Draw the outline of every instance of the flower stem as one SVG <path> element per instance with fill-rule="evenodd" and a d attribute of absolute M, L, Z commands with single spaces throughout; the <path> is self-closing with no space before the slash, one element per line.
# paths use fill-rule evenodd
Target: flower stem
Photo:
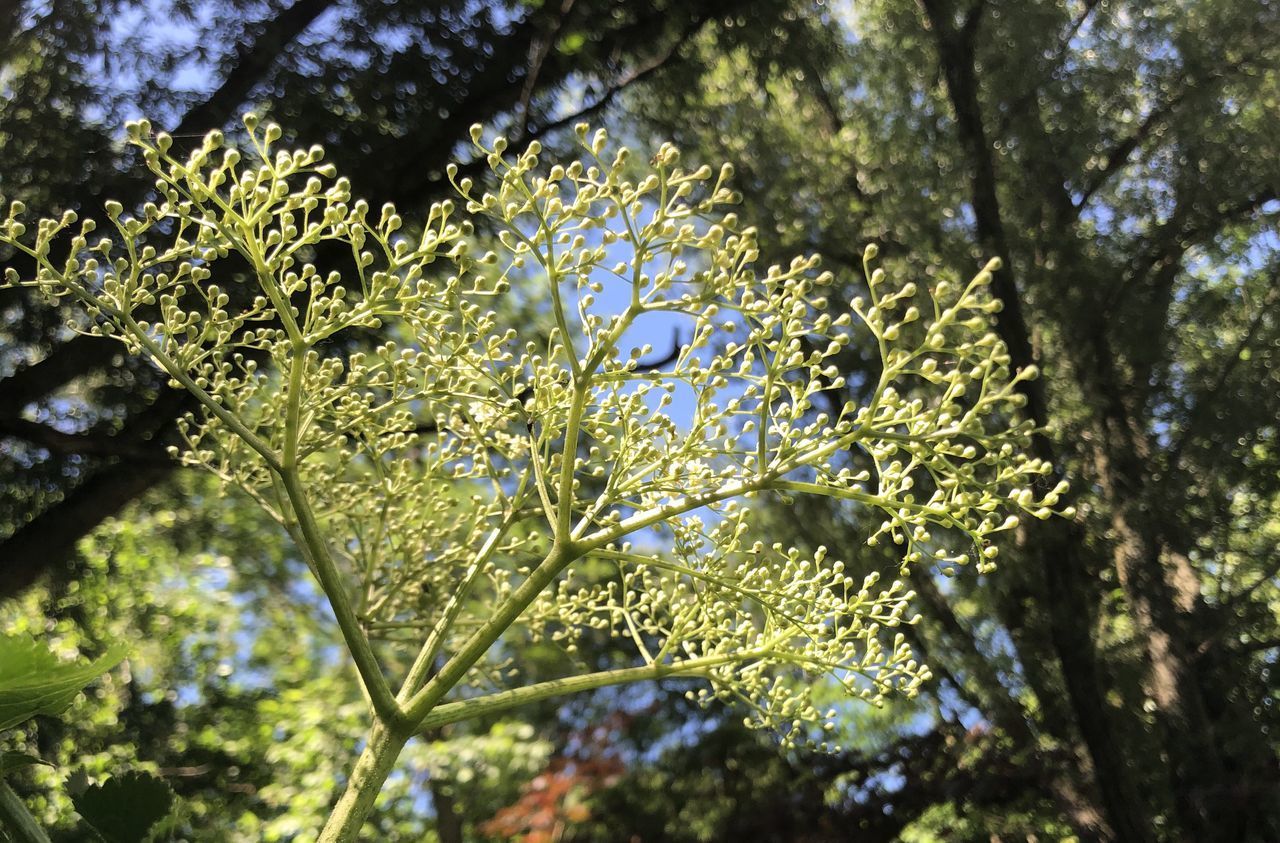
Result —
<path fill-rule="evenodd" d="M 328 819 L 317 843 L 347 843 L 357 840 L 360 830 L 373 807 L 409 736 L 406 732 L 394 730 L 378 719 L 371 729 L 364 748 L 352 770 L 345 790 Z"/>

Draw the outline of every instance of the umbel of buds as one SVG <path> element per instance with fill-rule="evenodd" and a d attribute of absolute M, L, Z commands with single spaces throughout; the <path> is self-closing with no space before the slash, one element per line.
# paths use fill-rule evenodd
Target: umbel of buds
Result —
<path fill-rule="evenodd" d="M 894 277 L 867 247 L 865 294 L 843 302 L 816 257 L 799 257 L 784 266 L 759 266 L 758 232 L 725 208 L 736 202 L 729 167 L 683 166 L 679 150 L 665 143 L 648 163 L 582 125 L 577 159 L 549 164 L 536 141 L 518 153 L 474 127 L 471 135 L 485 179 L 449 174 L 458 195 L 409 220 L 388 204 L 375 211 L 325 162 L 323 149 L 279 150 L 282 129 L 248 115 L 240 150 L 214 132 L 184 157 L 144 120 L 127 129 L 155 180 L 154 197 L 136 208 L 108 202 L 103 229 L 70 213 L 28 226 L 16 201 L 0 223 L 0 240 L 34 260 L 34 275 L 4 279 L 83 306 L 74 329 L 117 338 L 195 396 L 201 410 L 180 422 L 176 455 L 250 494 L 290 532 L 328 596 L 377 715 L 396 735 L 558 694 L 640 679 L 689 677 L 701 698 L 739 701 L 751 720 L 788 740 L 823 741 L 813 682 L 823 675 L 868 702 L 916 690 L 929 676 L 899 628 L 911 622 L 909 575 L 995 567 L 995 535 L 1054 513 L 1066 486 L 1046 487 L 1050 466 L 1027 454 L 1030 424 L 1016 419 L 1029 369 L 1016 372 L 990 324 L 999 304 L 987 292 L 996 260 L 971 278 L 933 284 Z M 865 540 L 900 547 L 897 577 L 854 576 L 824 551 L 809 555 L 753 537 L 753 500 L 762 492 L 836 497 L 866 524 Z M 546 636 L 573 652 L 586 632 L 618 637 L 635 651 L 631 662 L 531 686 L 497 643 L 502 635 Z M 689 339 L 665 368 L 640 365 L 647 350 L 629 346 L 637 322 L 656 312 L 681 317 Z M 874 347 L 880 364 L 867 402 L 831 401 L 844 385 L 838 360 L 851 343 Z M 391 691 L 370 641 L 381 637 L 419 651 L 397 694 Z M 537 302 L 553 327 L 537 336 L 508 316 L 514 299 Z"/>

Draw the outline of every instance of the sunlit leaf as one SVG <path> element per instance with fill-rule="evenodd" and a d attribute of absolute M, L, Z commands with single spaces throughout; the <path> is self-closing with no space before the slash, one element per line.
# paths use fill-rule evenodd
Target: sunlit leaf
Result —
<path fill-rule="evenodd" d="M 66 709 L 85 686 L 120 662 L 126 653 L 123 647 L 113 646 L 100 659 L 87 663 L 62 661 L 46 647 L 27 635 L 0 636 L 0 730 L 11 728 L 37 715 L 57 714 Z"/>

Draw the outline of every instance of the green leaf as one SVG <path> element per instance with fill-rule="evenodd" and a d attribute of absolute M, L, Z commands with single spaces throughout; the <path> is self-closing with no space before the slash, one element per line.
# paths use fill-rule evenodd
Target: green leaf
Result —
<path fill-rule="evenodd" d="M 92 785 L 73 798 L 74 809 L 109 843 L 140 843 L 145 840 L 152 827 L 169 813 L 174 804 L 174 794 L 166 782 L 148 773 L 135 771 L 112 777 L 100 785 Z"/>
<path fill-rule="evenodd" d="M 50 762 L 35 756 L 20 752 L 10 751 L 0 752 L 0 779 L 16 770 L 36 765 L 55 766 Z"/>
<path fill-rule="evenodd" d="M 126 655 L 123 647 L 113 646 L 101 658 L 89 663 L 62 661 L 46 647 L 25 635 L 0 635 L 0 731 L 13 727 L 37 715 L 58 714 L 69 706 L 81 690 L 96 678 L 119 663 Z"/>

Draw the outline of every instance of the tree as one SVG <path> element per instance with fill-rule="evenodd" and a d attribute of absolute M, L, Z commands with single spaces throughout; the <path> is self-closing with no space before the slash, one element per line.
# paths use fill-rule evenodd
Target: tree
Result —
<path fill-rule="evenodd" d="M 461 201 L 433 205 L 421 227 L 409 229 L 390 203 L 374 222 L 318 148 L 277 150 L 283 131 L 245 117 L 250 160 L 213 132 L 183 160 L 172 155 L 175 140 L 142 121 L 128 127 L 158 190 L 135 217 L 113 200 L 105 207 L 113 235 L 90 241 L 97 224 L 70 212 L 27 228 L 22 202 L 12 202 L 0 238 L 36 264 L 32 279 L 8 269 L 5 282 L 78 303 L 77 330 L 121 341 L 194 399 L 199 409 L 180 424 L 183 458 L 248 493 L 291 535 L 330 605 L 369 704 L 370 732 L 320 840 L 354 840 L 408 739 L 420 732 L 561 695 L 663 677 L 699 678 L 701 699 L 742 700 L 753 722 L 795 742 L 825 745 L 811 676 L 830 676 L 851 696 L 878 703 L 891 693 L 913 694 L 929 676 L 900 631 L 913 596 L 901 578 L 881 589 L 877 571 L 858 581 L 825 555 L 746 541 L 750 509 L 740 502 L 763 492 L 831 496 L 882 520 L 868 541 L 890 540 L 904 549 L 897 566 L 994 566 L 993 535 L 1016 528 L 1020 512 L 1048 519 L 1066 486 L 1038 494 L 1030 486 L 1052 467 L 1024 453 L 1032 427 L 1008 422 L 1035 370 L 1010 371 L 1006 348 L 987 328 L 1000 303 L 983 295 L 998 261 L 964 283 L 896 283 L 865 254 L 870 297 L 833 316 L 813 257 L 756 273 L 756 231 L 717 209 L 736 198 L 726 185 L 731 168 L 685 170 L 669 144 L 637 175 L 625 146 L 608 154 L 606 133 L 576 127 L 586 160 L 540 169 L 540 143 L 510 158 L 502 136 L 484 146 L 478 125 L 470 134 L 499 184 L 485 193 L 451 167 Z M 501 639 L 530 634 L 574 645 L 592 629 L 632 642 L 639 662 L 529 684 L 504 657 Z M 816 413 L 818 395 L 844 385 L 829 363 L 849 343 L 855 314 L 879 347 L 881 369 L 868 401 Z M 523 338 L 484 307 L 528 267 L 542 276 L 555 329 L 543 344 Z M 623 354 L 627 329 L 658 311 L 681 314 L 695 329 L 669 370 L 640 371 L 643 348 Z M 416 656 L 393 690 L 377 639 L 407 631 Z M 503 253 L 471 256 L 472 217 L 496 224 Z M 368 353 L 342 348 L 343 333 L 388 328 L 395 337 Z M 213 281 L 222 261 L 245 264 L 249 290 L 230 290 Z M 692 392 L 691 419 L 682 426 L 667 409 L 677 385 Z M 348 274 L 311 264 L 336 246 L 350 253 Z M 652 529 L 667 532 L 670 546 L 636 547 Z M 852 448 L 866 453 L 870 471 L 844 457 Z M 620 299 L 613 311 L 601 310 L 606 287 Z"/>
<path fill-rule="evenodd" d="M 1037 782 L 1044 760 L 1058 809 L 1086 839 L 1268 840 L 1280 834 L 1273 683 L 1277 641 L 1275 528 L 1276 310 L 1276 93 L 1280 21 L 1273 4 L 1245 2 L 1175 4 L 940 2 L 882 2 L 795 19 L 767 36 L 774 46 L 765 63 L 707 33 L 698 41 L 699 85 L 654 86 L 631 101 L 661 135 L 739 164 L 745 217 L 774 232 L 781 250 L 813 249 L 856 272 L 859 260 L 847 247 L 850 225 L 881 246 L 887 264 L 924 273 L 974 260 L 974 246 L 1004 259 L 993 288 L 1006 304 L 997 326 L 1017 364 L 1040 363 L 1048 376 L 1032 386 L 1028 413 L 1045 429 L 1034 450 L 1080 479 L 1082 518 L 1033 526 L 1021 538 L 1017 566 L 986 590 L 918 581 L 924 619 L 913 631 L 961 705 L 937 697 L 939 727 L 972 711 L 1016 744 Z M 836 509 L 805 501 L 805 516 L 780 519 L 817 544 L 852 546 L 858 527 Z M 855 391 L 867 361 L 850 352 L 839 363 Z"/>

